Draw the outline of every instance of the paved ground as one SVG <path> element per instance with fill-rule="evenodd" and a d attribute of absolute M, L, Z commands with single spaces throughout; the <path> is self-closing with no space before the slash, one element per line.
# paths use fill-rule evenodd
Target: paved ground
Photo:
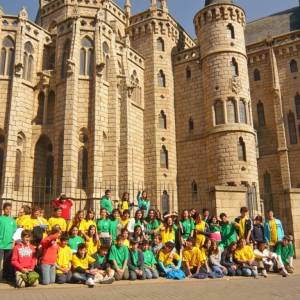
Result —
<path fill-rule="evenodd" d="M 85 286 L 73 285 L 53 286 L 22 289 L 20 290 L 16 289 L 4 284 L 0 284 L 0 300 L 42 300 L 83 300 L 87 299 L 92 300 L 101 300 L 105 298 L 109 300 L 132 300 L 136 299 L 141 300 L 165 299 L 168 300 L 181 300 L 200 299 L 203 297 L 208 300 L 220 299 L 241 300 L 256 299 L 263 300 L 276 299 L 285 300 L 300 299 L 300 272 L 287 278 L 283 278 L 278 275 L 273 275 L 266 279 L 262 278 L 257 280 L 245 278 L 235 278 L 215 280 L 197 280 L 169 281 L 162 279 L 156 281 L 122 282 L 107 286 L 100 286 L 90 289 Z M 296 264 L 300 267 L 300 263 Z"/>

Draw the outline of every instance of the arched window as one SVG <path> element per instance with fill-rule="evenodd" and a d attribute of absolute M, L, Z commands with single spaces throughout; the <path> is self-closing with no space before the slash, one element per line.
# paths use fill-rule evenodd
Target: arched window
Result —
<path fill-rule="evenodd" d="M 298 71 L 298 66 L 296 60 L 294 60 L 294 59 L 290 61 L 290 72 L 293 73 L 297 73 Z"/>
<path fill-rule="evenodd" d="M 297 135 L 296 124 L 295 117 L 294 113 L 290 111 L 288 115 L 288 126 L 290 138 L 290 144 L 297 144 Z"/>
<path fill-rule="evenodd" d="M 15 191 L 19 191 L 21 181 L 22 167 L 23 152 L 24 148 L 25 140 L 25 135 L 21 132 L 19 132 L 17 138 L 17 140 L 15 162 L 14 189 Z"/>
<path fill-rule="evenodd" d="M 162 110 L 159 115 L 159 128 L 163 129 L 167 129 L 167 118 L 165 112 Z"/>
<path fill-rule="evenodd" d="M 215 125 L 225 124 L 224 109 L 223 102 L 219 100 L 217 100 L 214 105 L 215 121 Z"/>
<path fill-rule="evenodd" d="M 234 77 L 238 77 L 239 75 L 239 69 L 238 64 L 235 58 L 232 58 L 231 62 L 230 65 L 231 63 L 231 68 L 232 76 Z"/>
<path fill-rule="evenodd" d="M 239 138 L 238 147 L 238 157 L 239 161 L 246 161 L 246 148 L 245 143 L 242 137 Z"/>
<path fill-rule="evenodd" d="M 192 118 L 192 116 L 189 120 L 188 124 L 189 132 L 192 132 L 194 129 L 194 122 Z"/>
<path fill-rule="evenodd" d="M 42 125 L 43 123 L 44 108 L 45 102 L 45 96 L 44 92 L 40 92 L 38 96 L 38 104 L 36 116 L 34 120 L 34 123 L 37 125 Z"/>
<path fill-rule="evenodd" d="M 90 38 L 86 37 L 84 37 L 81 42 L 80 59 L 80 75 L 91 76 L 93 71 L 93 44 Z"/>
<path fill-rule="evenodd" d="M 191 185 L 192 199 L 193 200 L 197 200 L 198 198 L 198 186 L 196 182 L 194 180 Z"/>
<path fill-rule="evenodd" d="M 235 39 L 235 30 L 233 25 L 232 24 L 228 24 L 227 29 L 228 27 L 229 34 L 231 39 Z"/>
<path fill-rule="evenodd" d="M 161 150 L 160 151 L 160 164 L 161 168 L 167 168 L 168 170 L 168 151 L 164 145 L 163 145 Z"/>
<path fill-rule="evenodd" d="M 88 185 L 88 151 L 86 147 L 81 147 L 78 154 L 78 188 L 82 189 L 86 189 Z"/>
<path fill-rule="evenodd" d="M 160 51 L 164 52 L 165 50 L 165 45 L 164 41 L 160 36 L 157 40 L 157 50 Z"/>
<path fill-rule="evenodd" d="M 189 80 L 192 78 L 192 73 L 190 67 L 187 67 L 186 70 L 186 79 Z"/>
<path fill-rule="evenodd" d="M 254 81 L 260 81 L 261 79 L 260 71 L 257 69 L 255 69 L 253 74 L 254 76 Z"/>
<path fill-rule="evenodd" d="M 34 60 L 33 55 L 34 51 L 31 42 L 26 42 L 24 46 L 23 67 L 23 79 L 28 80 L 26 81 L 31 81 L 32 77 L 33 68 Z"/>
<path fill-rule="evenodd" d="M 226 104 L 227 108 L 227 122 L 230 123 L 237 123 L 238 121 L 236 105 L 236 101 L 233 99 L 229 99 Z"/>
<path fill-rule="evenodd" d="M 54 158 L 52 154 L 53 153 L 48 153 L 46 164 L 46 193 L 51 193 L 53 188 L 53 184 L 54 170 Z"/>
<path fill-rule="evenodd" d="M 63 49 L 61 64 L 61 78 L 64 79 L 66 78 L 67 74 L 67 62 L 70 57 L 70 54 L 71 42 L 69 39 L 65 41 Z"/>
<path fill-rule="evenodd" d="M 109 77 L 109 56 L 110 50 L 108 45 L 105 41 L 103 44 L 103 61 L 105 64 L 104 71 L 103 69 L 104 80 L 106 80 L 107 81 Z"/>
<path fill-rule="evenodd" d="M 161 69 L 158 74 L 158 85 L 161 87 L 166 87 L 166 78 L 164 73 Z"/>
<path fill-rule="evenodd" d="M 240 123 L 248 124 L 247 123 L 247 109 L 246 102 L 244 100 L 240 100 L 239 103 L 239 107 L 240 119 Z"/>
<path fill-rule="evenodd" d="M 257 110 L 258 122 L 258 126 L 260 127 L 264 127 L 265 125 L 265 119 L 264 106 L 262 102 L 260 100 L 257 105 Z"/>
<path fill-rule="evenodd" d="M 55 113 L 55 93 L 52 91 L 50 91 L 48 96 L 47 111 L 47 124 L 52 124 L 54 123 Z"/>
<path fill-rule="evenodd" d="M 297 119 L 300 119 L 300 96 L 297 92 L 297 95 L 295 97 L 295 101 L 296 111 Z"/>
<path fill-rule="evenodd" d="M 8 36 L 3 39 L 1 51 L 1 60 L 0 71 L 0 75 L 12 76 L 13 72 L 14 58 L 14 42 L 12 38 Z"/>

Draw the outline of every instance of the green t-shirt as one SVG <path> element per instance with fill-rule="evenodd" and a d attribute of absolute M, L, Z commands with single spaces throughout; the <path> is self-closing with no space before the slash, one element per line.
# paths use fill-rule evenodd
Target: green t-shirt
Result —
<path fill-rule="evenodd" d="M 127 247 L 123 245 L 122 247 L 118 247 L 115 245 L 114 244 L 111 248 L 109 256 L 109 260 L 111 261 L 115 260 L 117 264 L 117 265 L 121 270 L 123 267 L 123 265 L 126 259 L 127 261 L 129 257 L 129 251 Z"/>
<path fill-rule="evenodd" d="M 118 232 L 118 228 L 119 220 L 117 219 L 113 220 L 110 220 L 109 230 L 110 236 L 111 234 L 112 242 L 114 242 L 116 240 Z"/>
<path fill-rule="evenodd" d="M 9 216 L 8 216 L 2 215 L 4 216 L 0 216 L 0 249 L 3 250 L 8 250 L 12 249 L 13 243 L 13 236 L 17 228 L 16 222 L 15 219 L 14 219 Z"/>
<path fill-rule="evenodd" d="M 77 252 L 78 248 L 79 245 L 85 243 L 84 239 L 80 236 L 76 236 L 74 237 L 70 237 L 68 241 L 68 245 L 71 249 L 73 253 Z"/>
<path fill-rule="evenodd" d="M 160 224 L 158 220 L 156 219 L 150 221 L 149 222 L 146 227 L 147 232 L 148 231 L 151 231 L 156 230 L 159 226 Z"/>
<path fill-rule="evenodd" d="M 157 262 L 153 253 L 151 250 L 147 250 L 143 252 L 144 256 L 144 262 L 145 266 L 151 267 L 155 265 Z"/>
<path fill-rule="evenodd" d="M 220 229 L 222 240 L 220 244 L 221 248 L 224 249 L 228 247 L 229 247 L 230 244 L 237 241 L 237 235 L 236 230 L 234 224 L 230 223 L 222 223 Z"/>
<path fill-rule="evenodd" d="M 101 209 L 104 208 L 106 209 L 109 214 L 111 214 L 113 210 L 113 206 L 112 201 L 111 199 L 105 196 L 103 197 L 102 197 L 100 201 L 100 205 Z"/>
<path fill-rule="evenodd" d="M 95 256 L 96 262 L 100 265 L 102 265 L 105 260 L 105 256 L 101 256 L 98 252 Z"/>
<path fill-rule="evenodd" d="M 106 233 L 109 232 L 110 226 L 110 219 L 99 219 L 97 223 L 97 228 L 98 232 L 102 232 Z"/>
<path fill-rule="evenodd" d="M 183 228 L 183 239 L 185 239 L 185 240 L 190 236 L 191 232 L 195 229 L 195 225 L 193 221 L 191 219 L 187 219 L 185 220 L 184 220 L 180 222 Z"/>
<path fill-rule="evenodd" d="M 136 267 L 140 266 L 138 264 L 139 250 L 134 250 L 136 251 L 131 251 L 132 258 L 133 260 L 132 262 L 135 267 Z"/>
<path fill-rule="evenodd" d="M 282 261 L 285 265 L 288 264 L 289 264 L 289 257 L 293 257 L 294 255 L 294 250 L 293 245 L 290 244 L 284 247 L 282 243 L 280 242 L 279 242 L 276 248 L 276 253 L 280 256 L 281 256 Z"/>

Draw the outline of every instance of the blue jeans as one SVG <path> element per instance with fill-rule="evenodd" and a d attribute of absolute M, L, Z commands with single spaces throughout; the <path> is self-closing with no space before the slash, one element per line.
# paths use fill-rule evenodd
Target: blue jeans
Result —
<path fill-rule="evenodd" d="M 51 265 L 41 264 L 42 282 L 43 285 L 47 285 L 55 283 L 56 275 L 56 269 L 55 265 Z"/>
<path fill-rule="evenodd" d="M 72 276 L 72 281 L 75 283 L 84 283 L 90 278 L 94 278 L 94 276 L 90 274 L 84 273 L 74 272 Z"/>
<path fill-rule="evenodd" d="M 246 277 L 257 276 L 257 270 L 255 269 L 246 268 L 242 267 L 244 268 L 239 268 L 236 273 L 238 277 L 239 276 L 243 276 Z"/>
<path fill-rule="evenodd" d="M 158 271 L 155 269 L 150 269 L 146 267 L 145 267 L 144 271 L 146 276 L 146 279 L 158 279 L 159 277 Z"/>

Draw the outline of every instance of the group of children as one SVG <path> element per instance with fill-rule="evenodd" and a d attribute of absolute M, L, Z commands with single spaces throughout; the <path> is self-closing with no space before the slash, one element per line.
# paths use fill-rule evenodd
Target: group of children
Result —
<path fill-rule="evenodd" d="M 248 211 L 246 207 L 241 208 L 241 215 L 230 223 L 227 216 L 224 212 L 218 217 L 210 217 L 208 210 L 204 209 L 201 215 L 196 209 L 184 210 L 180 218 L 176 213 L 166 213 L 161 217 L 159 212 L 150 208 L 150 203 L 145 192 L 138 194 L 139 208 L 132 219 L 130 215 L 129 193 L 125 193 L 118 209 L 114 209 L 110 196 L 110 190 L 100 201 L 100 217 L 97 221 L 92 210 L 76 212 L 75 217 L 70 220 L 72 203 L 63 197 L 53 202 L 53 214 L 48 220 L 44 218 L 41 208 L 22 207 L 16 220 L 11 217 L 11 203 L 4 203 L 2 216 L 0 216 L 0 277 L 8 281 L 15 281 L 17 287 L 34 286 L 40 283 L 44 285 L 56 283 L 82 283 L 92 287 L 97 283 L 110 284 L 116 280 L 135 280 L 156 279 L 160 277 L 171 279 L 198 278 L 220 278 L 224 276 L 252 276 L 256 279 L 260 273 L 264 278 L 271 272 L 278 272 L 285 277 L 294 271 L 293 265 L 294 249 L 292 236 L 284 236 L 281 221 L 273 217 L 273 212 L 269 211 L 265 221 L 258 215 L 253 222 L 247 215 Z"/>

